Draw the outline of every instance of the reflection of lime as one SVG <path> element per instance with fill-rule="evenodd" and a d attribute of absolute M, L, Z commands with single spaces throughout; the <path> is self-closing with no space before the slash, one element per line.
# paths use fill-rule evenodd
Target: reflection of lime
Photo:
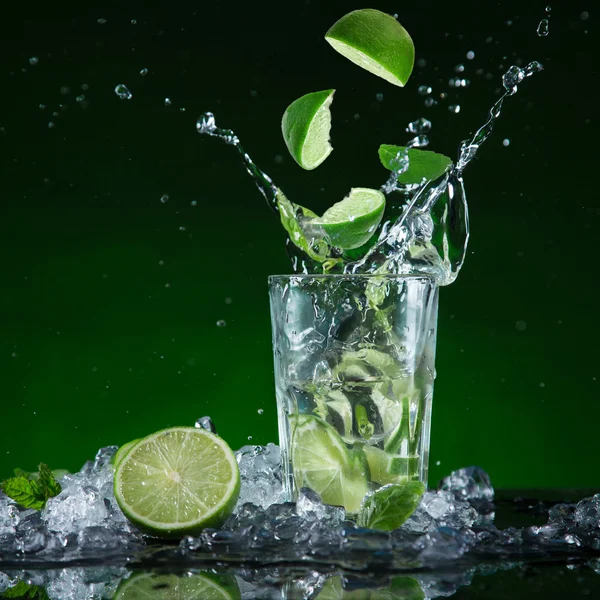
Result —
<path fill-rule="evenodd" d="M 240 598 L 239 590 L 234 580 L 228 578 L 224 586 L 220 580 L 218 584 L 213 578 L 198 574 L 193 574 L 189 576 L 178 576 L 174 574 L 161 575 L 152 573 L 140 573 L 121 583 L 115 595 L 113 600 L 178 600 L 182 599 L 189 600 L 236 600 Z"/>
<path fill-rule="evenodd" d="M 414 578 L 408 577 L 395 577 L 387 587 L 374 589 L 370 587 L 348 590 L 344 589 L 341 577 L 337 575 L 328 579 L 324 584 L 315 600 L 423 600 L 425 596 L 419 584 Z"/>
<path fill-rule="evenodd" d="M 119 448 L 111 460 L 112 464 L 116 466 L 120 462 L 139 440 L 140 439 L 136 439 L 125 444 Z"/>
<path fill-rule="evenodd" d="M 327 579 L 315 600 L 369 600 L 370 594 L 368 589 L 359 589 L 351 591 L 345 590 L 342 583 L 341 577 L 338 575 Z"/>
<path fill-rule="evenodd" d="M 304 95 L 293 102 L 288 106 L 282 118 L 282 131 L 284 139 L 290 153 L 296 162 L 304 169 L 311 170 L 320 165 L 329 155 L 333 149 L 329 141 L 329 137 L 331 126 L 331 117 L 330 108 L 335 90 L 325 90 Z"/>
<path fill-rule="evenodd" d="M 367 188 L 353 188 L 347 197 L 330 207 L 321 218 L 314 219 L 313 224 L 321 226 L 327 235 L 331 244 L 343 249 L 352 249 L 360 247 L 371 238 L 383 216 L 385 208 L 385 195 L 378 190 Z"/>
<path fill-rule="evenodd" d="M 325 503 L 344 507 L 348 513 L 357 513 L 363 499 L 368 490 L 365 470 L 365 465 L 358 454 L 349 453 L 342 439 L 335 429 L 317 417 L 310 415 L 299 415 L 292 418 L 293 427 L 291 455 L 296 485 L 298 489 L 305 486 L 317 492 Z"/>
<path fill-rule="evenodd" d="M 115 495 L 120 507 L 129 519 L 140 528 L 160 537 L 180 537 L 184 535 L 198 533 L 202 528 L 220 525 L 231 513 L 239 495 L 240 483 L 239 471 L 235 457 L 228 445 L 218 436 L 205 430 L 188 427 L 176 427 L 157 432 L 139 441 L 116 466 L 115 479 Z"/>
<path fill-rule="evenodd" d="M 415 51 L 413 42 L 409 34 L 395 18 L 390 15 L 374 9 L 363 9 L 350 12 L 338 20 L 325 35 L 325 39 L 341 54 L 359 66 L 397 86 L 404 87 L 413 69 Z"/>

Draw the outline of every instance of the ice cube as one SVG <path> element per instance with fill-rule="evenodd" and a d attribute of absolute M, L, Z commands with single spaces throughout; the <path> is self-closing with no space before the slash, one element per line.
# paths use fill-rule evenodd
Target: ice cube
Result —
<path fill-rule="evenodd" d="M 285 502 L 285 494 L 282 483 L 281 468 L 281 455 L 279 447 L 274 444 L 270 443 L 266 446 L 244 446 L 235 453 L 240 472 L 241 484 L 240 495 L 236 507 L 236 512 L 245 504 L 249 502 L 264 509 L 273 504 Z"/>
<path fill-rule="evenodd" d="M 586 498 L 577 503 L 573 515 L 575 523 L 589 530 L 592 530 L 600 528 L 600 494 L 597 494 L 591 498 Z"/>
<path fill-rule="evenodd" d="M 478 500 L 491 502 L 494 498 L 494 490 L 488 475 L 484 470 L 475 466 L 463 468 L 453 472 L 440 482 L 439 489 L 453 492 L 456 497 L 465 500 Z"/>
<path fill-rule="evenodd" d="M 345 512 L 343 508 L 324 504 L 316 493 L 308 488 L 302 488 L 300 492 L 296 506 L 297 514 L 308 524 L 315 522 L 323 523 L 330 527 L 336 527 L 340 525 L 345 517 Z"/>

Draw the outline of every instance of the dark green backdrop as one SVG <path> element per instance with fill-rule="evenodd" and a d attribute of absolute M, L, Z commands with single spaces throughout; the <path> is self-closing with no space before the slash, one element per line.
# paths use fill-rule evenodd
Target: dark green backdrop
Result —
<path fill-rule="evenodd" d="M 544 2 L 374 2 L 371 6 L 399 15 L 426 66 L 416 69 L 406 89 L 396 88 L 359 69 L 335 53 L 322 38 L 329 25 L 347 11 L 365 6 L 355 2 L 257 2 L 163 3 L 156 10 L 121 2 L 0 8 L 0 56 L 0 254 L 2 261 L 0 304 L 0 477 L 46 460 L 52 467 L 78 468 L 103 445 L 120 444 L 169 425 L 188 424 L 209 413 L 231 446 L 277 440 L 266 279 L 269 274 L 289 271 L 281 229 L 229 147 L 195 133 L 198 114 L 212 109 L 221 125 L 235 129 L 254 158 L 293 199 L 318 211 L 343 198 L 351 186 L 379 186 L 387 175 L 376 159 L 378 143 L 406 143 L 405 124 L 423 115 L 432 120 L 431 148 L 455 157 L 459 142 L 482 123 L 497 94 L 503 69 L 518 61 L 541 60 L 546 71 L 524 82 L 517 96 L 509 100 L 496 132 L 466 172 L 473 234 L 466 264 L 456 284 L 441 291 L 431 459 L 432 482 L 456 467 L 479 463 L 499 487 L 597 486 L 598 390 L 597 247 L 600 205 L 597 188 L 597 97 L 591 85 L 597 76 L 597 15 L 588 2 L 552 2 L 549 37 L 537 37 L 536 26 L 545 15 Z M 332 135 L 335 152 L 319 170 L 304 173 L 288 156 L 279 131 L 281 114 L 289 102 L 306 92 L 336 87 Z M 447 81 L 461 62 L 471 83 L 456 99 Z M 427 109 L 416 88 L 424 83 L 451 97 Z M 112 90 L 120 83 L 129 86 L 134 98 L 120 101 Z M 461 104 L 458 115 L 448 112 L 449 103 Z"/>

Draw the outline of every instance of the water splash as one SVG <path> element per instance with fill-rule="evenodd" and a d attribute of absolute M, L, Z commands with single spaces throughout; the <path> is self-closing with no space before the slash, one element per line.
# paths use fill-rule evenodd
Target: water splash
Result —
<path fill-rule="evenodd" d="M 502 77 L 504 93 L 490 109 L 487 120 L 471 137 L 461 143 L 457 162 L 438 178 L 415 185 L 399 184 L 399 177 L 408 170 L 410 164 L 408 150 L 425 146 L 430 142 L 425 134 L 431 128 L 431 121 L 422 118 L 410 123 L 407 131 L 417 134 L 393 160 L 390 176 L 380 189 L 388 196 L 397 191 L 403 197 L 399 203 L 388 200 L 384 217 L 371 241 L 355 251 L 343 251 L 328 244 L 319 228 L 311 227 L 303 208 L 287 200 L 283 212 L 278 200 L 282 199 L 282 193 L 269 176 L 258 168 L 241 146 L 240 141 L 233 131 L 219 128 L 212 113 L 205 113 L 197 120 L 197 133 L 216 137 L 237 148 L 248 172 L 272 209 L 279 214 L 288 232 L 297 237 L 294 241 L 288 234 L 287 249 L 295 272 L 314 273 L 321 270 L 329 272 L 360 273 L 426 274 L 435 278 L 438 285 L 448 285 L 455 280 L 464 262 L 469 235 L 468 209 L 462 172 L 475 157 L 480 147 L 489 137 L 500 114 L 505 99 L 517 92 L 519 84 L 526 78 L 543 69 L 537 60 L 522 68 L 513 65 Z M 431 87 L 420 85 L 418 92 L 422 95 L 431 94 Z M 448 108 L 457 113 L 461 107 L 454 105 Z M 463 72 L 463 64 L 455 66 L 456 72 Z M 303 239 L 304 247 L 297 243 L 299 238 Z"/>
<path fill-rule="evenodd" d="M 133 95 L 129 89 L 123 84 L 119 84 L 115 87 L 114 91 L 117 96 L 122 100 L 131 100 L 133 96 Z"/>
<path fill-rule="evenodd" d="M 549 20 L 547 19 L 542 19 L 538 25 L 537 30 L 537 32 L 538 36 L 543 37 L 547 36 L 549 33 Z"/>

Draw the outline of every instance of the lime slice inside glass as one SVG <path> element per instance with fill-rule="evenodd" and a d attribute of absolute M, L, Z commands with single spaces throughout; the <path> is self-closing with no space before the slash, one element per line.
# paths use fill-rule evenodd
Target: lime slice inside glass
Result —
<path fill-rule="evenodd" d="M 282 131 L 285 142 L 292 157 L 304 169 L 311 170 L 320 165 L 329 155 L 333 149 L 329 141 L 331 125 L 331 115 L 330 108 L 335 90 L 328 90 L 310 93 L 298 98 L 287 107 L 282 118 Z"/>
<path fill-rule="evenodd" d="M 326 33 L 325 38 L 335 50 L 359 66 L 395 85 L 403 87 L 411 75 L 414 63 L 415 49 L 411 37 L 401 24 L 392 16 L 375 9 L 362 9 L 350 12 L 338 20 Z"/>
<path fill-rule="evenodd" d="M 139 528 L 159 537 L 179 537 L 197 533 L 206 527 L 217 527 L 230 515 L 239 495 L 240 477 L 235 456 L 229 447 L 220 437 L 205 430 L 186 427 L 176 427 L 157 432 L 139 441 L 116 466 L 114 488 L 117 502 L 127 517 Z"/>
<path fill-rule="evenodd" d="M 319 418 L 311 415 L 299 415 L 291 418 L 293 428 L 291 450 L 291 455 L 295 480 L 297 488 L 308 487 L 315 491 L 325 503 L 344 507 L 348 513 L 356 514 L 368 489 L 366 475 L 366 465 L 358 455 L 349 452 L 340 436 L 335 429 Z"/>
<path fill-rule="evenodd" d="M 367 188 L 353 188 L 347 197 L 327 209 L 321 218 L 315 219 L 312 224 L 321 226 L 331 244 L 343 249 L 352 249 L 360 247 L 372 237 L 383 216 L 385 208 L 385 195 L 378 190 Z"/>
<path fill-rule="evenodd" d="M 188 576 L 180 576 L 173 574 L 140 573 L 121 583 L 115 595 L 113 600 L 178 600 L 182 599 L 197 600 L 238 600 L 240 596 L 239 589 L 234 581 L 217 582 L 215 577 L 210 577 L 199 574 L 192 574 Z"/>

